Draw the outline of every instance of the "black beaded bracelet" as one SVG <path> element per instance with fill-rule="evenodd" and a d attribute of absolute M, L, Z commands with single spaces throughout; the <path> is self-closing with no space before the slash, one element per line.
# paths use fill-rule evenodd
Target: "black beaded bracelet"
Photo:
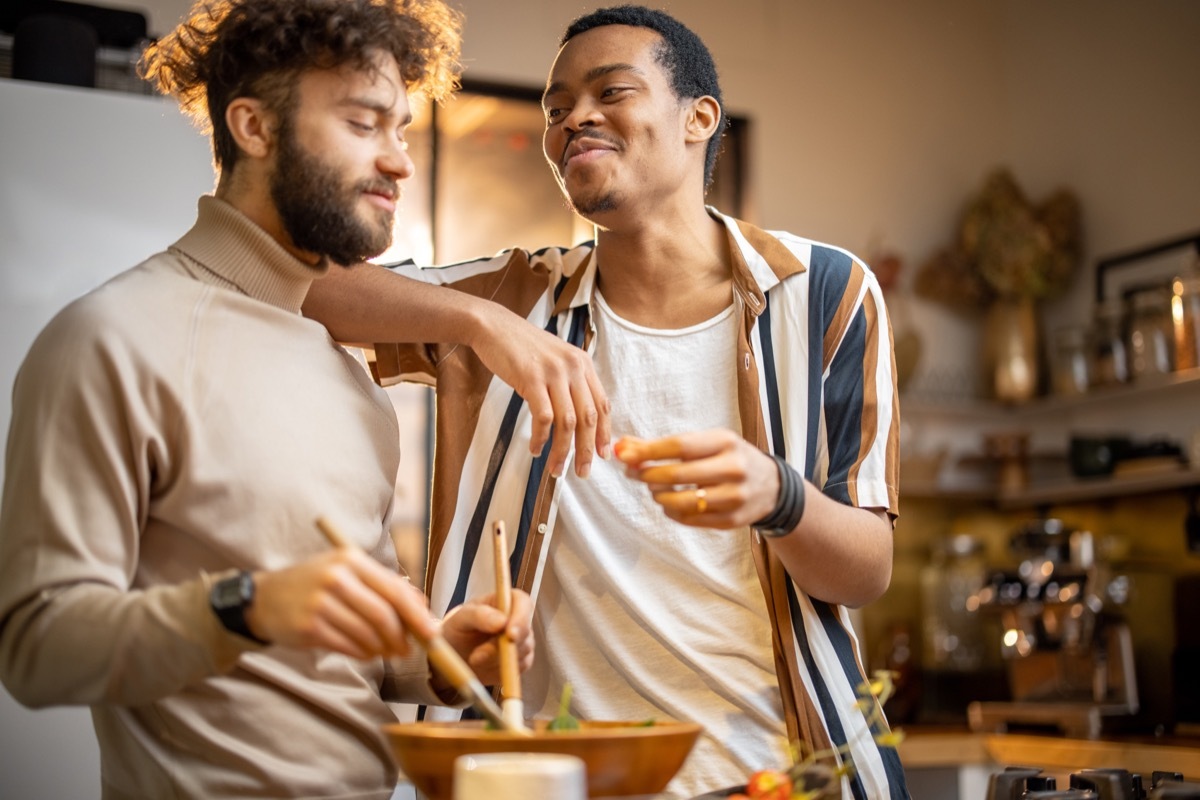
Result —
<path fill-rule="evenodd" d="M 805 482 L 801 475 L 782 458 L 771 454 L 778 470 L 780 483 L 780 492 L 775 508 L 767 515 L 751 526 L 764 536 L 775 538 L 788 534 L 798 525 L 804 514 L 806 494 Z"/>

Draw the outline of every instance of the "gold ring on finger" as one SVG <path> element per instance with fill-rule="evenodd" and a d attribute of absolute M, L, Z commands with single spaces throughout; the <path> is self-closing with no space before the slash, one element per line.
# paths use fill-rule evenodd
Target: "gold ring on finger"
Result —
<path fill-rule="evenodd" d="M 708 508 L 708 503 L 705 489 L 700 488 L 695 491 L 697 506 L 696 513 L 700 514 L 704 514 Z"/>

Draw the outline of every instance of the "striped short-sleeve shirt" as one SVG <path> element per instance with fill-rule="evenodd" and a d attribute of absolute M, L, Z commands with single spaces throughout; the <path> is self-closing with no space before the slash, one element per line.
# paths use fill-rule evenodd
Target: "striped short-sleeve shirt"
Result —
<path fill-rule="evenodd" d="M 742 314 L 737 351 L 737 395 L 743 437 L 763 450 L 783 457 L 827 495 L 849 505 L 898 513 L 898 403 L 891 335 L 880 286 L 868 267 L 847 251 L 787 233 L 766 231 L 709 209 L 726 228 L 733 258 L 733 292 Z M 479 545 L 489 523 L 503 519 L 512 532 L 514 581 L 535 598 L 556 517 L 556 481 L 545 467 L 545 453 L 536 459 L 529 453 L 530 415 L 521 398 L 487 370 L 469 349 L 448 345 L 377 344 L 372 365 L 381 384 L 408 379 L 437 385 L 436 445 L 427 586 L 434 612 L 444 613 L 472 594 L 486 593 L 493 579 L 490 548 Z M 848 754 L 855 768 L 844 784 L 849 797 L 868 799 L 909 797 L 896 751 L 875 741 L 884 724 L 862 710 L 856 693 L 867 678 L 847 609 L 809 597 L 789 576 L 764 542 L 753 536 L 750 541 L 775 635 L 775 662 L 789 736 L 816 750 L 833 749 Z M 591 316 L 597 270 L 592 243 L 569 248 L 506 251 L 494 257 L 433 268 L 406 263 L 393 268 L 411 278 L 445 285 L 499 302 L 541 328 L 588 350 L 594 346 Z"/>

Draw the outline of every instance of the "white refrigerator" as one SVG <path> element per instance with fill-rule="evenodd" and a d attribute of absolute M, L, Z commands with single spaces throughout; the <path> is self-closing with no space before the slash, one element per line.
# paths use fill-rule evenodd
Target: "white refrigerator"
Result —
<path fill-rule="evenodd" d="M 16 372 L 36 334 L 63 305 L 112 276 L 173 243 L 194 221 L 197 197 L 213 190 L 214 179 L 208 143 L 170 100 L 152 97 L 0 79 L 0 428 L 7 438 L 11 411 L 11 387 Z M 25 709 L 0 689 L 0 798 L 99 798 L 99 755 L 86 708 Z"/>

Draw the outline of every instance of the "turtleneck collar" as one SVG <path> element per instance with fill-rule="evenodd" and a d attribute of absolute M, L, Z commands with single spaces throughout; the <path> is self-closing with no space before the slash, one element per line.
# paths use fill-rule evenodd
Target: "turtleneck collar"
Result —
<path fill-rule="evenodd" d="M 297 314 L 313 280 L 325 274 L 329 266 L 315 267 L 302 262 L 286 250 L 282 245 L 230 204 L 211 195 L 199 198 L 197 223 L 171 247 L 197 262 L 250 297 Z"/>

